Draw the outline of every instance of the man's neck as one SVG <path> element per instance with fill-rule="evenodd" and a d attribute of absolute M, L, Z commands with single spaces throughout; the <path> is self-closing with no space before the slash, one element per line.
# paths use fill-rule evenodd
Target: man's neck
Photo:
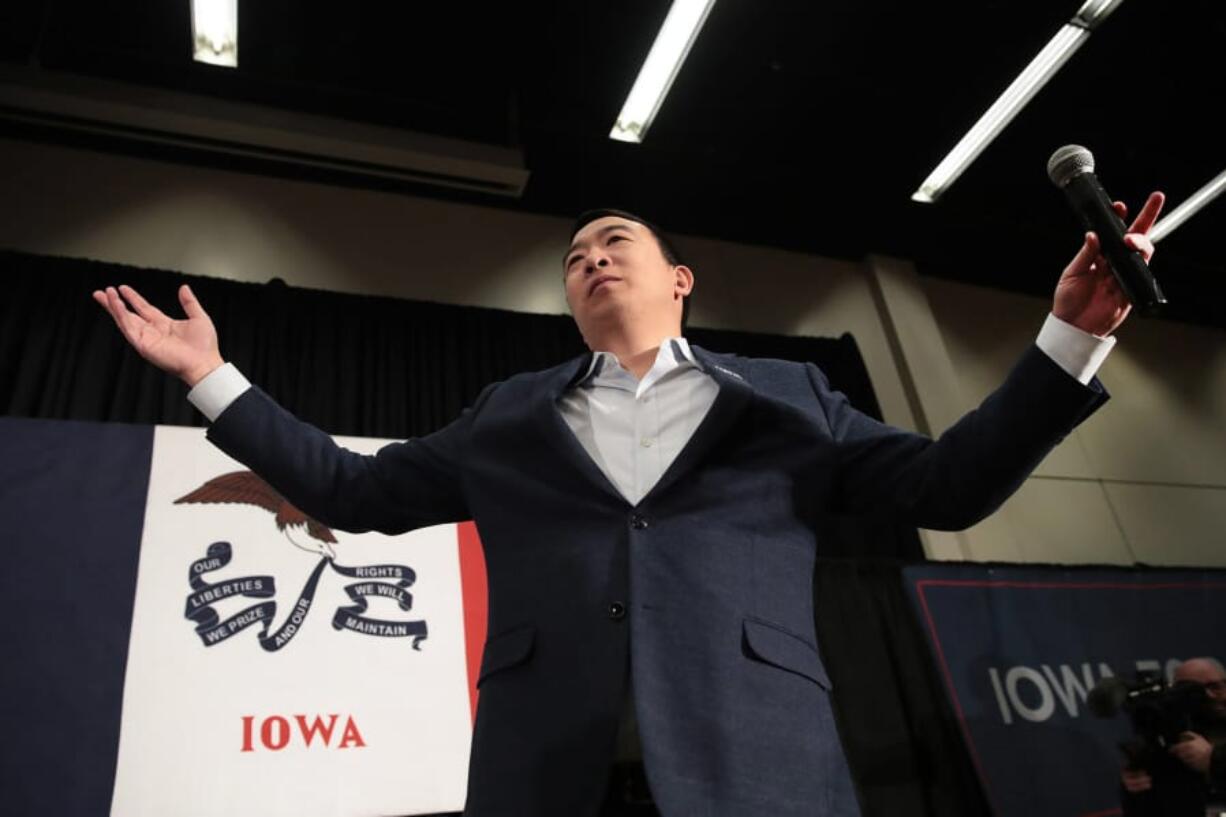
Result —
<path fill-rule="evenodd" d="M 670 332 L 644 333 L 633 336 L 627 333 L 619 333 L 611 335 L 591 344 L 592 351 L 603 351 L 613 354 L 618 360 L 622 367 L 632 374 L 636 379 L 641 379 L 650 370 L 656 359 L 660 345 L 668 338 L 680 336 L 680 327 L 672 327 Z"/>

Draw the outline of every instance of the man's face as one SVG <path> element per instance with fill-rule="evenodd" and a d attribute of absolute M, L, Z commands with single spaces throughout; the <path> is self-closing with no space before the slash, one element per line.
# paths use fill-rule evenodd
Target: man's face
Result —
<path fill-rule="evenodd" d="M 1205 690 L 1210 710 L 1215 716 L 1226 719 L 1226 674 L 1211 662 L 1200 659 L 1187 660 L 1177 668 L 1173 676 L 1175 682 L 1188 681 L 1200 684 Z"/>
<path fill-rule="evenodd" d="M 642 321 L 652 326 L 673 323 L 680 327 L 681 299 L 692 288 L 692 275 L 687 267 L 668 264 L 653 233 L 639 223 L 615 216 L 597 219 L 586 225 L 576 234 L 563 260 L 567 302 L 583 336 L 591 342 L 592 334 L 611 322 L 624 321 Z"/>

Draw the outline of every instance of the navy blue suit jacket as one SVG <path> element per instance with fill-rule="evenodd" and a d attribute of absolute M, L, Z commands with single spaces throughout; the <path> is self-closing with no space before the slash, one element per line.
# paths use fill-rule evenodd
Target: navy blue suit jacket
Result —
<path fill-rule="evenodd" d="M 586 358 L 489 386 L 460 418 L 435 434 L 387 446 L 373 457 L 339 449 L 328 436 L 290 416 L 256 388 L 242 395 L 211 426 L 209 439 L 257 472 L 301 508 L 334 528 L 389 532 L 473 518 L 484 543 L 489 585 L 489 617 L 471 759 L 467 815 L 593 815 L 609 770 L 629 666 L 648 779 L 664 815 L 853 815 L 859 811 L 829 702 L 830 684 L 816 645 L 812 583 L 815 558 L 822 553 L 821 519 L 830 512 L 887 512 L 925 528 L 960 529 L 986 516 L 1008 497 L 1055 444 L 1107 397 L 1097 381 L 1085 388 L 1032 346 L 1000 388 L 936 441 L 884 425 L 853 409 L 813 365 L 694 352 L 721 389 L 710 412 L 659 483 L 635 506 L 626 501 L 593 463 L 557 411 L 556 399 L 586 369 Z"/>

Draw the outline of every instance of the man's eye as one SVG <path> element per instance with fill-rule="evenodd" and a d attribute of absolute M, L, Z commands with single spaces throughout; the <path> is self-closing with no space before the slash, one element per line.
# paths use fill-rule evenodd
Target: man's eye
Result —
<path fill-rule="evenodd" d="M 626 236 L 617 235 L 613 235 L 608 239 L 608 243 L 612 243 L 618 240 L 626 240 Z"/>

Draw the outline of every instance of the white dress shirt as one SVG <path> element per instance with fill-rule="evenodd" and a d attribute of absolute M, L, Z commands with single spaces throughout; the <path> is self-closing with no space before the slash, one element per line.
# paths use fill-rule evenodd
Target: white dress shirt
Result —
<path fill-rule="evenodd" d="M 630 504 L 637 504 L 661 478 L 711 408 L 719 389 L 717 383 L 700 368 L 685 338 L 671 338 L 662 342 L 653 365 L 640 380 L 625 369 L 611 352 L 596 352 L 585 376 L 559 398 L 558 406 L 563 418 L 597 466 Z"/>

